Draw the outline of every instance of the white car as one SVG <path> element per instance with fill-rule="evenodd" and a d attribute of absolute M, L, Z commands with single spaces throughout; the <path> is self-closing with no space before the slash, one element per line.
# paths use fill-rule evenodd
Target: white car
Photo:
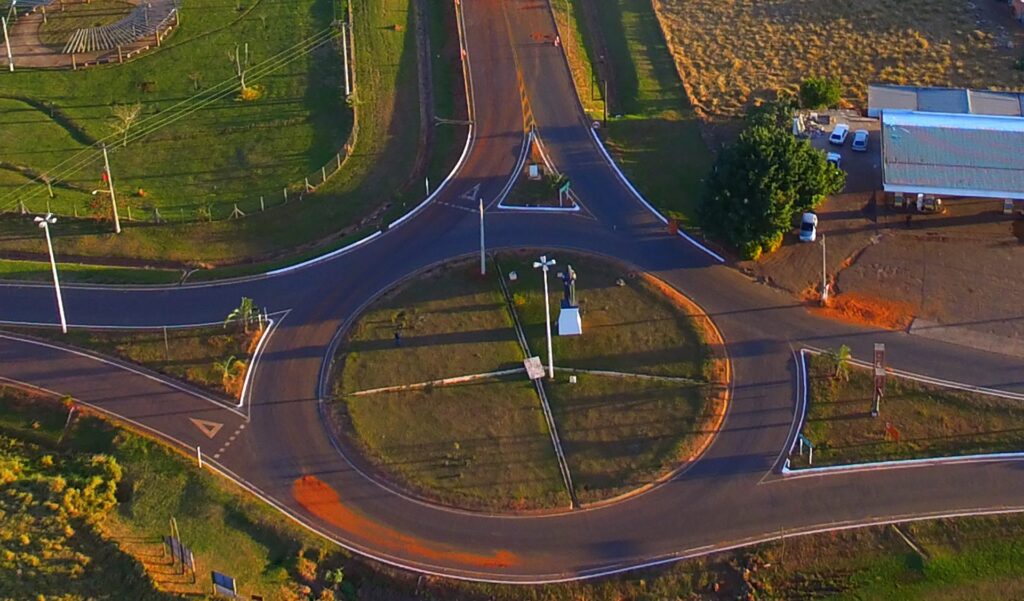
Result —
<path fill-rule="evenodd" d="M 869 132 L 863 129 L 855 130 L 851 146 L 852 150 L 863 152 L 867 150 L 869 136 Z"/>
<path fill-rule="evenodd" d="M 842 158 L 840 154 L 835 152 L 828 152 L 826 158 L 827 162 L 834 165 L 837 169 L 841 168 L 841 164 Z"/>
<path fill-rule="evenodd" d="M 836 125 L 829 137 L 829 143 L 836 145 L 843 145 L 849 133 L 849 125 L 842 123 Z"/>
<path fill-rule="evenodd" d="M 802 217 L 800 228 L 799 238 L 801 242 L 814 242 L 816 239 L 816 229 L 818 222 L 818 218 L 816 214 L 812 212 L 805 212 Z"/>

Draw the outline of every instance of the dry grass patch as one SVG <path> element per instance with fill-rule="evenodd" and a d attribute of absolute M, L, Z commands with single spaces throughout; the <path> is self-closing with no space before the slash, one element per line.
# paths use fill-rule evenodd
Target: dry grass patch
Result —
<path fill-rule="evenodd" d="M 795 91 L 802 78 L 819 75 L 838 78 L 842 82 L 846 99 L 855 105 L 864 105 L 867 83 L 879 82 L 931 86 L 965 86 L 983 88 L 1010 87 L 1024 85 L 1024 76 L 1012 66 L 1019 53 L 1021 40 L 1010 19 L 996 21 L 992 7 L 956 0 L 859 0 L 855 2 L 825 2 L 810 0 L 772 0 L 760 2 L 710 0 L 655 0 L 655 5 L 693 104 L 708 115 L 737 116 L 749 101 L 772 94 L 776 89 Z"/>

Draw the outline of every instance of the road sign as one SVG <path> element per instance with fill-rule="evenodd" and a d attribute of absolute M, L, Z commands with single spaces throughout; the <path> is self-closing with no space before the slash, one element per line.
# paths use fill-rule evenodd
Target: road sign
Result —
<path fill-rule="evenodd" d="M 559 189 L 559 194 L 564 194 L 568 193 L 571 187 L 571 181 L 567 180 Z"/>
<path fill-rule="evenodd" d="M 214 592 L 216 594 L 230 597 L 231 598 L 237 598 L 237 589 L 235 580 L 231 577 L 215 571 L 211 571 L 211 576 Z"/>
<path fill-rule="evenodd" d="M 224 424 L 216 422 L 194 418 L 189 418 L 192 423 L 205 435 L 209 438 L 214 438 L 218 432 L 222 429 Z"/>
<path fill-rule="evenodd" d="M 540 357 L 534 356 L 524 360 L 524 365 L 530 380 L 536 380 L 544 378 L 544 368 L 542 363 Z"/>

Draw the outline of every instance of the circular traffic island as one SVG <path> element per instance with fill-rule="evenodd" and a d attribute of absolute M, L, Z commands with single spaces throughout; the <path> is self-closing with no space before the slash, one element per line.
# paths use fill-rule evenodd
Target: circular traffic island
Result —
<path fill-rule="evenodd" d="M 727 402 L 728 366 L 721 340 L 709 319 L 692 303 L 657 280 L 605 259 L 557 251 L 548 274 L 554 377 L 549 376 L 543 270 L 532 267 L 540 253 L 502 253 L 489 262 L 487 276 L 480 276 L 479 261 L 458 261 L 430 269 L 383 295 L 351 326 L 334 359 L 331 421 L 340 443 L 351 459 L 388 486 L 430 501 L 471 510 L 510 512 L 555 510 L 604 502 L 650 487 L 693 459 L 707 446 L 723 419 Z M 558 335 L 572 330 L 574 322 L 582 326 L 582 335 Z M 577 275 L 572 287 L 563 283 L 570 272 Z"/>

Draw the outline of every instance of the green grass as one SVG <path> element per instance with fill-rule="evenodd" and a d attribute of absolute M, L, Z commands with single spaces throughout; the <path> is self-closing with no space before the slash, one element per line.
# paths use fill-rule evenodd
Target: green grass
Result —
<path fill-rule="evenodd" d="M 39 31 L 39 37 L 43 44 L 57 48 L 62 49 L 73 32 L 78 29 L 105 26 L 120 20 L 129 14 L 133 8 L 132 4 L 123 0 L 92 0 L 88 3 L 68 3 L 62 12 L 59 7 L 49 7 L 47 15 L 47 22 L 41 25 Z"/>
<path fill-rule="evenodd" d="M 521 175 L 505 200 L 504 205 L 536 207 L 559 207 L 559 193 L 553 177 L 546 175 L 539 180 L 533 180 Z M 566 200 L 563 205 L 571 207 L 571 201 Z"/>
<path fill-rule="evenodd" d="M 59 263 L 58 268 L 59 278 L 62 283 L 121 284 L 176 284 L 181 278 L 184 272 L 168 269 L 138 269 L 97 265 L 89 265 L 73 263 Z M 0 260 L 0 279 L 52 282 L 51 266 L 48 262 L 32 261 Z"/>
<path fill-rule="evenodd" d="M 5 328 L 91 350 L 137 364 L 219 394 L 237 395 L 244 377 L 242 366 L 235 366 L 227 378 L 217 364 L 223 364 L 230 356 L 247 364 L 255 345 L 256 337 L 255 330 L 247 335 L 236 323 L 227 327 L 217 326 L 186 328 L 169 328 L 166 332 L 166 344 L 163 329 L 103 330 L 70 329 L 66 335 L 56 329 L 44 328 Z"/>
<path fill-rule="evenodd" d="M 309 252 L 395 218 L 423 197 L 423 182 L 415 167 L 420 148 L 415 42 L 408 0 L 353 0 L 356 93 L 353 102 L 359 114 L 357 143 L 342 170 L 302 203 L 295 200 L 303 177 L 317 174 L 342 146 L 352 125 L 352 114 L 342 97 L 341 59 L 330 44 L 263 78 L 246 82 L 264 87 L 264 97 L 251 103 L 222 99 L 122 149 L 112 145 L 111 163 L 118 186 L 124 232 L 119 236 L 109 235 L 109 224 L 85 221 L 54 229 L 59 254 L 81 257 L 100 256 L 116 260 L 143 258 L 207 267 L 282 259 L 285 252 Z M 78 151 L 92 139 L 108 135 L 111 104 L 141 101 L 146 119 L 170 110 L 173 103 L 193 95 L 192 73 L 198 73 L 202 90 L 232 76 L 226 52 L 245 40 L 257 62 L 328 26 L 335 10 L 328 0 L 302 0 L 300 5 L 258 2 L 239 14 L 232 3 L 186 6 L 181 27 L 160 50 L 127 64 L 70 72 L 18 72 L 5 92 L 33 100 L 6 115 L 37 128 L 55 106 L 53 119 L 68 127 L 47 126 L 44 133 L 57 150 L 33 155 L 25 137 L 6 153 L 32 173 L 46 172 L 65 155 Z M 0 224 L 0 248 L 29 253 L 46 252 L 35 236 L 26 235 L 27 224 L 12 220 Z M 435 184 L 454 159 L 458 131 L 452 128 L 438 137 L 428 170 Z M 70 181 L 87 192 L 99 186 L 99 154 L 91 151 L 89 161 Z M 1 178 L 0 207 L 16 208 L 13 186 L 27 181 L 21 174 Z M 49 203 L 61 215 L 84 212 L 81 195 L 68 194 Z M 32 212 L 45 210 L 46 188 L 36 182 L 30 194 L 18 194 Z M 439 85 L 453 86 L 452 61 L 437 60 Z M 152 220 L 154 207 L 172 224 L 141 227 Z M 225 222 L 235 204 L 250 217 Z M 209 209 L 216 222 L 195 221 L 200 211 Z M 284 186 L 292 186 L 289 204 L 281 206 Z M 126 221 L 127 205 L 133 204 L 135 223 Z M 438 101 L 453 106 L 454 100 L 437 93 Z M 259 198 L 264 196 L 268 211 L 260 213 Z M 190 8 L 204 17 L 190 19 Z M 431 17 L 449 11 L 430 10 Z M 441 58 L 452 58 L 448 47 Z"/>
<path fill-rule="evenodd" d="M 622 265 L 561 251 L 547 255 L 559 261 L 549 274 L 553 343 L 555 365 L 561 367 L 606 370 L 653 375 L 705 379 L 705 364 L 711 359 L 706 347 L 688 316 L 680 312 L 670 301 L 639 278 L 630 276 L 629 270 Z M 517 300 L 517 307 L 532 353 L 547 360 L 542 272 L 531 266 L 536 257 L 521 254 L 500 259 L 504 273 L 515 271 L 518 275 L 517 281 L 510 283 L 510 291 Z M 557 335 L 557 319 L 564 286 L 556 274 L 565 270 L 566 265 L 571 265 L 577 274 L 577 297 L 583 324 L 583 336 L 562 337 Z M 616 285 L 621 278 L 624 286 Z"/>
<path fill-rule="evenodd" d="M 690 106 L 650 0 L 610 0 L 597 8 L 582 0 L 553 3 L 561 30 L 570 30 L 568 57 L 576 86 L 584 106 L 594 120 L 603 117 L 603 84 L 592 85 L 594 67 L 603 53 L 611 76 L 609 82 L 610 120 L 602 135 L 614 157 L 638 190 L 661 211 L 687 225 L 696 225 L 695 207 L 703 185 L 701 180 L 711 167 L 711 158 L 701 136 L 699 119 Z"/>
<path fill-rule="evenodd" d="M 363 314 L 352 328 L 337 365 L 340 371 L 336 393 L 341 394 L 381 387 L 430 381 L 450 377 L 489 372 L 522 366 L 522 358 L 503 297 L 492 277 L 480 278 L 477 264 L 462 262 L 437 268 L 425 277 L 418 278 L 387 295 Z M 401 332 L 400 345 L 396 345 L 394 338 L 397 329 Z"/>
<path fill-rule="evenodd" d="M 545 385 L 567 458 L 578 498 L 583 502 L 605 499 L 650 483 L 677 466 L 692 451 L 705 432 L 706 422 L 712 417 L 705 412 L 707 395 L 700 385 L 581 374 L 573 385 L 563 376 Z"/>
<path fill-rule="evenodd" d="M 445 503 L 461 506 L 500 510 L 558 506 L 567 507 L 569 503 L 547 428 L 533 385 L 523 377 L 515 377 L 421 390 L 348 397 L 344 401 L 353 432 L 370 457 L 407 487 Z"/>
<path fill-rule="evenodd" d="M 830 361 L 822 356 L 812 356 L 809 363 L 810 390 L 808 411 L 802 433 L 815 445 L 814 466 L 1011 451 L 1024 449 L 1024 410 L 1017 401 L 917 383 L 889 375 L 879 418 L 870 417 L 873 378 L 868 370 L 851 367 L 849 382 L 833 379 Z M 899 444 L 885 436 L 885 423 L 891 423 L 900 433 Z M 806 466 L 806 459 L 793 455 L 792 460 L 794 467 Z"/>

